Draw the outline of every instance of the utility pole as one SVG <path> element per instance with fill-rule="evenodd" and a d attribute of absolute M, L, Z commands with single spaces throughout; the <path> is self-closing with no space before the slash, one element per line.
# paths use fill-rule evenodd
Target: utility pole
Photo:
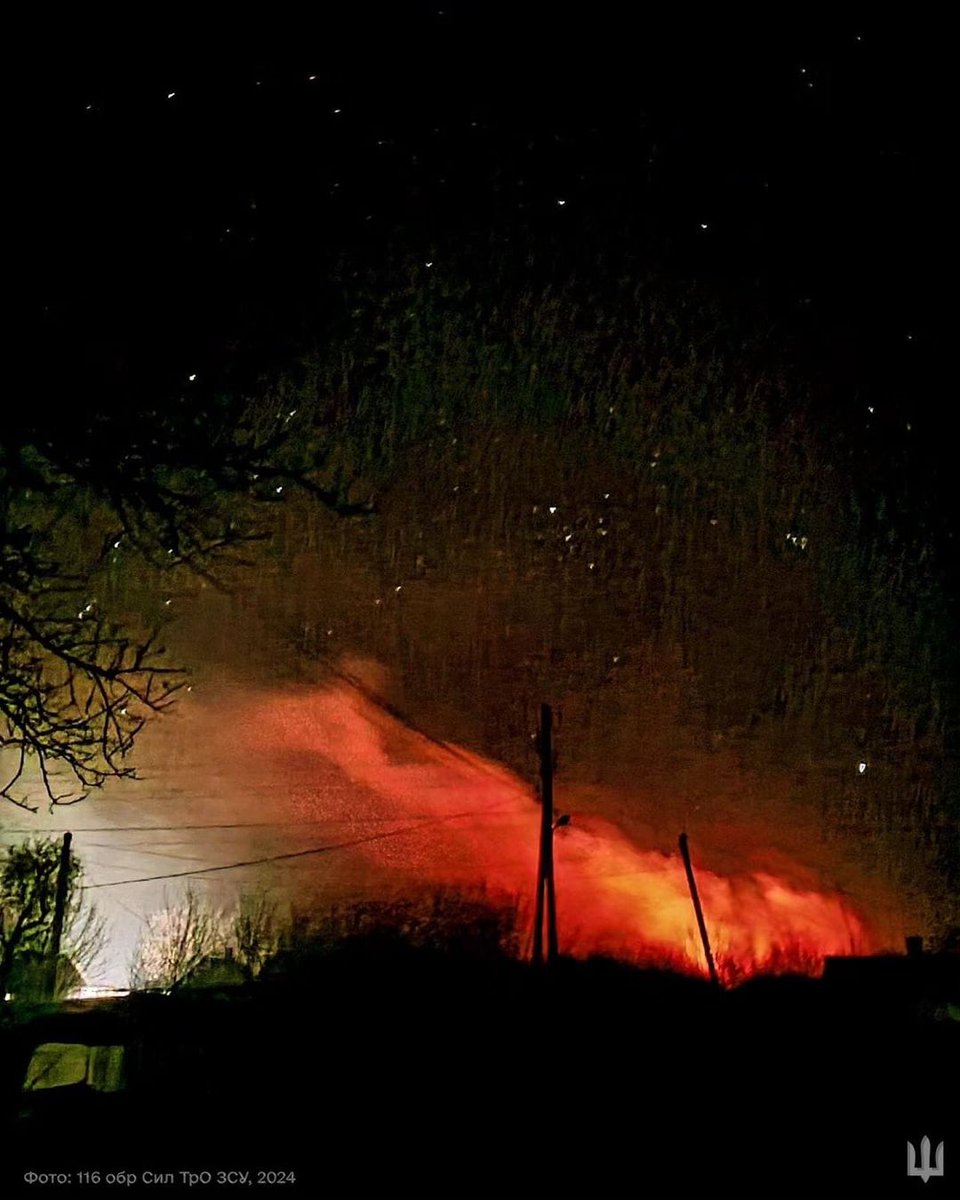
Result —
<path fill-rule="evenodd" d="M 684 832 L 679 835 L 679 847 L 686 873 L 687 880 L 695 912 L 709 973 L 712 983 L 719 985 L 719 980 L 710 946 L 702 908 L 689 854 L 687 834 Z"/>
<path fill-rule="evenodd" d="M 70 850 L 72 839 L 72 833 L 64 832 L 56 887 L 54 913 L 50 941 L 47 991 L 49 1000 L 56 998 L 56 987 L 67 896 L 70 867 Z"/>
<path fill-rule="evenodd" d="M 546 908 L 547 934 L 546 963 L 553 963 L 558 955 L 558 941 L 554 877 L 553 844 L 554 823 L 553 816 L 553 775 L 552 710 L 549 704 L 543 703 L 541 707 L 540 731 L 538 741 L 541 787 L 541 819 L 533 949 L 533 961 L 541 964 L 544 960 L 543 923 Z"/>

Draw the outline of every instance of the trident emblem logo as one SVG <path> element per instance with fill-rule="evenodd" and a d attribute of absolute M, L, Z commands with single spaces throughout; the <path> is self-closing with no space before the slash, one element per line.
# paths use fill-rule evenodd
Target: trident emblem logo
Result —
<path fill-rule="evenodd" d="M 920 1167 L 916 1166 L 916 1152 L 913 1143 L 908 1140 L 907 1147 L 907 1176 L 918 1176 L 926 1183 L 930 1177 L 936 1176 L 942 1177 L 944 1173 L 943 1162 L 944 1143 L 942 1140 L 937 1147 L 935 1157 L 935 1166 L 931 1168 L 930 1157 L 931 1144 L 929 1137 L 924 1136 L 920 1143 Z"/>

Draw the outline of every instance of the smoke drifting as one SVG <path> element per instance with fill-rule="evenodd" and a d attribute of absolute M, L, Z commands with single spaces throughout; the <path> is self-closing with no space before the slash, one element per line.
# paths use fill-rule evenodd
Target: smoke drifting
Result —
<path fill-rule="evenodd" d="M 437 741 L 408 726 L 372 697 L 368 689 L 341 673 L 329 686 L 278 692 L 253 698 L 244 718 L 245 736 L 265 756 L 297 754 L 331 762 L 358 787 L 354 820 L 389 815 L 397 824 L 385 838 L 365 842 L 360 850 L 374 875 L 395 875 L 401 883 L 480 885 L 492 891 L 524 896 L 534 887 L 539 811 L 531 788 L 509 771 L 477 755 Z M 630 959 L 670 963 L 700 970 L 703 961 L 680 857 L 639 844 L 609 820 L 577 813 L 577 790 L 559 787 L 559 804 L 574 815 L 571 824 L 555 833 L 562 949 L 580 955 L 602 952 Z M 712 940 L 729 974 L 738 976 L 765 967 L 814 969 L 824 955 L 869 950 L 872 942 L 865 920 L 838 895 L 793 884 L 789 874 L 746 868 L 723 875 L 700 862 L 698 877 Z"/>
<path fill-rule="evenodd" d="M 539 811 L 533 785 L 490 759 L 417 730 L 381 698 L 390 683 L 385 667 L 372 661 L 344 659 L 326 681 L 273 682 L 219 670 L 146 730 L 139 758 L 142 780 L 110 786 L 68 814 L 43 810 L 30 820 L 33 833 L 71 829 L 92 897 L 107 919 L 111 941 L 101 967 L 100 980 L 122 984 L 145 918 L 193 886 L 214 906 L 231 906 L 240 894 L 264 887 L 280 900 L 322 909 L 355 900 L 390 898 L 446 884 L 519 898 L 528 914 L 535 881 Z M 676 806 L 663 802 L 661 814 L 651 811 L 650 788 L 620 795 L 565 781 L 561 771 L 556 788 L 557 809 L 573 817 L 555 836 L 561 951 L 581 956 L 596 953 L 702 971 L 702 954 L 676 841 Z M 707 924 L 721 971 L 731 980 L 762 968 L 816 970 L 823 955 L 876 948 L 876 921 L 819 877 L 809 860 L 791 857 L 791 845 L 772 815 L 764 832 L 754 815 L 747 838 L 734 827 L 693 815 L 689 829 Z M 7 820 L 3 840 L 16 840 L 22 830 Z M 620 825 L 609 816 L 629 812 L 642 818 Z"/>

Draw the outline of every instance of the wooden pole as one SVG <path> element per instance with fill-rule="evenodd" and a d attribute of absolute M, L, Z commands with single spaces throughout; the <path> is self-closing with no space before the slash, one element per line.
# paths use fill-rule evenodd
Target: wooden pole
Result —
<path fill-rule="evenodd" d="M 543 703 L 541 707 L 541 716 L 538 746 L 540 761 L 541 793 L 541 818 L 533 948 L 533 961 L 541 964 L 544 960 L 544 946 L 543 929 L 546 904 L 547 938 L 546 962 L 554 962 L 558 953 L 558 943 L 553 862 L 553 778 L 552 711 L 550 705 Z"/>
<path fill-rule="evenodd" d="M 70 852 L 72 837 L 71 832 L 64 832 L 56 888 L 54 912 L 50 939 L 48 977 L 48 998 L 52 1000 L 56 998 L 57 978 L 68 888 L 70 865 Z"/>
<path fill-rule="evenodd" d="M 720 984 L 710 946 L 702 908 L 689 854 L 687 834 L 684 832 L 679 835 L 679 846 L 685 869 L 688 884 L 692 900 L 711 981 L 715 984 Z"/>
<path fill-rule="evenodd" d="M 544 880 L 546 891 L 547 945 L 547 962 L 553 964 L 558 956 L 558 941 L 554 869 L 554 822 L 552 709 L 545 703 L 541 710 L 541 722 L 544 732 L 541 769 L 545 819 L 547 823 L 545 866 Z"/>

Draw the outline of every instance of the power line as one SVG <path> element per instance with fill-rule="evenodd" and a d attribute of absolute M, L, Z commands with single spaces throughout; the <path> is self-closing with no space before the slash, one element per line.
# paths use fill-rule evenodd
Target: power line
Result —
<path fill-rule="evenodd" d="M 421 738 L 438 748 L 448 756 L 466 765 L 476 772 L 500 779 L 500 772 L 486 765 L 483 759 L 453 744 L 438 738 L 417 724 L 393 704 L 372 690 L 357 676 L 334 665 L 324 651 L 316 651 L 316 658 L 327 672 L 344 682 L 358 692 L 368 701 Z"/>
<path fill-rule="evenodd" d="M 208 830 L 225 830 L 255 828 L 313 827 L 328 824 L 342 824 L 357 821 L 373 821 L 380 822 L 404 818 L 371 817 L 367 818 L 333 818 L 311 821 L 238 822 L 198 824 L 89 827 L 79 827 L 72 825 L 70 831 L 76 834 L 89 833 L 168 832 Z M 50 834 L 61 834 L 67 830 L 55 829 L 0 829 L 0 836 L 11 834 L 21 835 Z"/>
<path fill-rule="evenodd" d="M 422 824 L 409 825 L 400 829 L 299 851 L 282 853 L 249 860 L 165 874 L 84 885 L 78 890 L 84 891 L 208 874 L 329 853 L 339 849 L 353 847 L 403 835 L 424 828 Z M 466 818 L 491 815 L 485 812 L 474 811 L 436 818 L 436 823 Z"/>
<path fill-rule="evenodd" d="M 317 660 L 329 674 L 347 684 L 369 702 L 416 735 L 442 751 L 445 755 L 468 767 L 473 771 L 503 781 L 499 770 L 489 767 L 482 758 L 434 736 L 414 721 L 390 702 L 369 688 L 359 677 L 336 666 L 322 652 L 317 654 Z M 287 822 L 241 822 L 164 826 L 156 825 L 144 826 L 71 828 L 70 833 L 96 832 L 100 833 L 139 832 L 175 832 L 189 830 L 223 830 L 253 828 L 305 827 L 337 823 L 343 824 L 365 821 L 381 822 L 397 819 L 430 821 L 434 816 L 430 814 L 415 817 L 406 814 L 396 818 L 373 817 Z M 12 833 L 19 836 L 64 834 L 68 830 L 54 829 L 0 829 L 0 838 Z"/>
<path fill-rule="evenodd" d="M 84 864 L 89 862 L 95 865 L 115 869 L 112 864 L 89 858 L 87 854 L 87 849 L 105 849 L 114 853 L 125 854 L 133 856 L 149 855 L 171 859 L 201 862 L 205 861 L 206 856 L 191 854 L 181 854 L 173 852 L 168 849 L 156 849 L 148 847 L 142 843 L 137 843 L 120 847 L 102 843 L 85 843 L 83 849 L 83 858 Z M 180 846 L 190 844 L 183 842 L 175 842 L 167 845 Z"/>
<path fill-rule="evenodd" d="M 437 819 L 435 813 L 413 814 L 406 813 L 398 816 L 381 816 L 329 818 L 307 821 L 240 822 L 201 824 L 88 827 L 78 827 L 72 824 L 69 831 L 75 835 L 93 832 L 114 834 L 132 832 L 151 832 L 210 831 L 237 830 L 259 828 L 312 828 L 325 825 L 344 825 L 366 823 L 388 823 L 401 820 L 428 822 Z M 60 835 L 69 830 L 57 828 L 37 829 L 0 829 L 0 838 L 9 834 L 33 836 Z"/>
<path fill-rule="evenodd" d="M 146 924 L 146 919 L 143 915 L 138 913 L 117 897 L 116 896 L 112 898 L 112 902 L 116 904 L 130 915 L 143 924 Z"/>

